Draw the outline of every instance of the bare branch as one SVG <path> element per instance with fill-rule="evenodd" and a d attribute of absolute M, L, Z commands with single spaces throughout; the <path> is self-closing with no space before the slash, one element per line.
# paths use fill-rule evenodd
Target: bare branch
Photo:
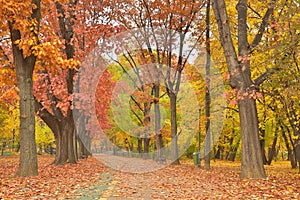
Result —
<path fill-rule="evenodd" d="M 254 84 L 257 86 L 258 86 L 264 82 L 268 77 L 275 73 L 275 72 L 281 70 L 278 68 L 273 68 L 268 70 L 262 74 L 257 78 L 254 80 Z"/>
<path fill-rule="evenodd" d="M 277 0 L 272 0 L 272 2 L 265 14 L 262 20 L 262 22 L 260 26 L 259 30 L 252 43 L 250 46 L 251 49 L 255 48 L 259 43 L 261 40 L 266 27 L 267 27 L 269 18 L 273 12 L 274 10 L 275 4 Z"/>

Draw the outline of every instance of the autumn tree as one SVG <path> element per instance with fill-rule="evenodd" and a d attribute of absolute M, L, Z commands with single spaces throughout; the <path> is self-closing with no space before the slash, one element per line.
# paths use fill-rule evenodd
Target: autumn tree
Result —
<path fill-rule="evenodd" d="M 33 85 L 33 80 L 32 78 L 37 56 L 35 49 L 38 44 L 38 36 L 40 19 L 41 13 L 39 0 L 32 1 L 25 2 L 13 1 L 3 1 L 1 9 L 3 13 L 1 16 L 2 22 L 6 22 L 1 27 L 2 33 L 7 35 L 0 35 L 3 37 L 9 35 L 12 47 L 13 63 L 15 68 L 20 99 L 20 153 L 20 164 L 17 173 L 20 176 L 34 176 L 38 174 L 37 167 L 37 162 L 35 138 L 35 125 L 34 102 L 32 89 Z"/>
<path fill-rule="evenodd" d="M 52 2 L 49 2 L 48 14 L 43 19 L 45 30 L 43 40 L 47 43 L 50 48 L 48 54 L 42 54 L 41 59 L 42 64 L 40 69 L 37 73 L 37 81 L 35 86 L 36 108 L 39 115 L 47 124 L 52 130 L 55 136 L 57 152 L 54 164 L 63 164 L 67 162 L 77 163 L 76 143 L 75 138 L 79 139 L 80 148 L 82 148 L 82 141 L 80 142 L 81 137 L 77 137 L 75 125 L 79 122 L 74 123 L 73 110 L 73 96 L 75 87 L 74 82 L 76 78 L 76 74 L 81 62 L 83 62 L 86 56 L 97 46 L 97 42 L 104 34 L 103 29 L 110 30 L 101 23 L 101 10 L 103 10 L 103 5 L 93 1 L 82 1 Z M 88 123 L 88 119 L 83 119 L 83 126 Z"/>
<path fill-rule="evenodd" d="M 213 1 L 213 8 L 216 20 L 218 25 L 221 43 L 224 50 L 230 76 L 230 81 L 231 87 L 235 89 L 238 102 L 240 118 L 240 125 L 242 133 L 242 160 L 240 177 L 245 178 L 247 177 L 252 178 L 265 178 L 266 176 L 263 165 L 262 158 L 262 154 L 259 142 L 258 120 L 257 117 L 256 98 L 257 88 L 265 79 L 269 73 L 269 71 L 261 75 L 255 80 L 252 79 L 250 65 L 250 57 L 253 50 L 258 45 L 262 38 L 270 17 L 274 9 L 274 1 L 271 2 L 263 18 L 252 42 L 250 44 L 248 38 L 249 34 L 247 26 L 248 16 L 248 0 L 240 0 L 237 5 L 238 21 L 238 46 L 237 44 L 238 54 L 236 52 L 236 48 L 232 38 L 232 29 L 230 25 L 230 19 L 227 12 L 225 1 L 221 0 L 222 1 Z"/>
<path fill-rule="evenodd" d="M 281 136 L 282 136 L 288 152 L 288 157 L 291 162 L 293 168 L 297 166 L 296 150 L 295 152 L 297 140 L 300 136 L 299 115 L 299 102 L 296 100 L 299 94 L 299 86 L 298 82 L 299 70 L 299 54 L 297 53 L 299 50 L 299 40 L 300 36 L 297 30 L 299 30 L 299 25 L 296 20 L 299 16 L 299 7 L 295 1 L 286 2 L 278 0 L 276 10 L 271 17 L 270 25 L 267 30 L 268 34 L 264 40 L 266 44 L 266 48 L 261 48 L 258 52 L 263 51 L 267 60 L 269 60 L 268 65 L 278 68 L 278 72 L 269 78 L 268 81 L 264 82 L 261 87 L 267 100 L 262 102 L 273 112 L 277 119 L 278 125 L 282 132 Z M 274 135 L 274 141 L 278 136 Z"/>

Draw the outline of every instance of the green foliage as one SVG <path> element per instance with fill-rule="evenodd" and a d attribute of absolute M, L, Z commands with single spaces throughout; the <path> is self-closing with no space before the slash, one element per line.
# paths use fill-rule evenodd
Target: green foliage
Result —
<path fill-rule="evenodd" d="M 36 142 L 38 147 L 41 148 L 45 148 L 54 143 L 55 139 L 53 134 L 51 130 L 40 118 L 36 118 Z"/>
<path fill-rule="evenodd" d="M 20 125 L 19 116 L 19 110 L 13 107 L 5 108 L 1 107 L 0 110 L 0 142 L 6 142 L 7 145 L 11 148 L 12 146 L 17 144 L 19 140 L 19 123 Z"/>

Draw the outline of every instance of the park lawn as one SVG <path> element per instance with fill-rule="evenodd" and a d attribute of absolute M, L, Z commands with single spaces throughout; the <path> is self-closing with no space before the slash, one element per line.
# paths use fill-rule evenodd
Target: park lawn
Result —
<path fill-rule="evenodd" d="M 18 157 L 6 156 L 0 158 L 0 199 L 264 199 L 300 199 L 300 176 L 295 169 L 290 169 L 289 162 L 273 162 L 271 166 L 266 166 L 268 178 L 264 180 L 239 179 L 239 162 L 232 162 L 215 160 L 210 163 L 212 167 L 210 171 L 205 171 L 194 166 L 192 160 L 183 160 L 181 166 L 170 165 L 158 171 L 140 174 L 126 173 L 110 169 L 102 164 L 94 158 L 79 161 L 76 165 L 68 164 L 64 166 L 56 166 L 50 165 L 54 158 L 50 156 L 39 156 L 39 176 L 28 178 L 14 177 L 18 163 Z"/>

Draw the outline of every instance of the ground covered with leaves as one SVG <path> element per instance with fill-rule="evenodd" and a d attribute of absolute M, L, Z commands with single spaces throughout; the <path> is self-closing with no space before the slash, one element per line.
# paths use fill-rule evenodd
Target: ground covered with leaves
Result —
<path fill-rule="evenodd" d="M 226 162 L 220 161 L 212 162 L 212 169 L 207 171 L 194 167 L 191 161 L 185 161 L 182 165 L 178 166 L 171 165 L 158 171 L 146 173 L 125 173 L 108 168 L 94 158 L 90 158 L 86 160 L 82 160 L 76 165 L 55 166 L 51 165 L 53 158 L 44 156 L 39 158 L 39 176 L 28 178 L 14 177 L 18 164 L 18 157 L 0 157 L 0 199 L 300 199 L 300 176 L 296 170 L 290 169 L 290 165 L 286 162 L 274 162 L 274 164 L 266 167 L 268 178 L 264 180 L 239 179 L 239 163 Z"/>

